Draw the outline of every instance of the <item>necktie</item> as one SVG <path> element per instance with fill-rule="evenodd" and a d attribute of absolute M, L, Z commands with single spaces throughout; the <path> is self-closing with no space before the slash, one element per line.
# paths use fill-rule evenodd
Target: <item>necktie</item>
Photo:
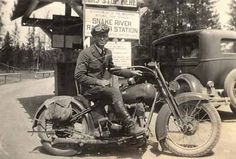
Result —
<path fill-rule="evenodd" d="M 103 48 L 101 53 L 102 59 L 103 62 L 105 59 L 105 50 Z"/>

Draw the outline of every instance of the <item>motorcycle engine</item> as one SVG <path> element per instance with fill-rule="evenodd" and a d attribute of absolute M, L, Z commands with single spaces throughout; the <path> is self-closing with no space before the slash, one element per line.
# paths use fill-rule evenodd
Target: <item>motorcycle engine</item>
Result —
<path fill-rule="evenodd" d="M 114 110 L 110 107 L 106 105 L 103 111 L 99 111 L 95 109 L 97 111 L 95 112 L 93 111 L 92 113 L 93 117 L 98 117 L 98 113 L 99 114 L 99 118 L 96 119 L 95 123 L 95 127 L 97 127 L 98 133 L 97 137 L 101 137 L 105 138 L 113 136 L 118 136 L 122 135 L 123 126 L 122 125 L 122 121 L 119 120 L 115 114 Z M 135 119 L 139 125 L 140 126 L 144 126 L 145 124 L 145 107 L 144 103 L 134 103 L 132 104 L 125 104 L 125 106 L 131 117 Z"/>

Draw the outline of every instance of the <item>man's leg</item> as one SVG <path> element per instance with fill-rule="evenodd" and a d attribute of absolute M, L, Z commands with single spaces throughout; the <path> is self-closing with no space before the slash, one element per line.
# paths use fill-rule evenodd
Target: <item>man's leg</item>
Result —
<path fill-rule="evenodd" d="M 92 100 L 102 100 L 106 102 L 106 104 L 112 105 L 115 112 L 115 113 L 120 120 L 122 120 L 123 123 L 127 130 L 130 135 L 136 135 L 141 134 L 145 132 L 143 128 L 138 127 L 135 123 L 131 118 L 124 105 L 121 93 L 120 92 L 120 91 L 112 87 L 95 87 L 91 89 L 85 92 L 87 93 L 83 94 Z"/>

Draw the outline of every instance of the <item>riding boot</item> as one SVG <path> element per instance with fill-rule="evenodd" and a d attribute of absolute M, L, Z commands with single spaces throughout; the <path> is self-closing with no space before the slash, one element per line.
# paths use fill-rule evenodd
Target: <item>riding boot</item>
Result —
<path fill-rule="evenodd" d="M 129 114 L 124 106 L 123 102 L 121 101 L 117 101 L 119 102 L 114 103 L 114 108 L 117 115 L 123 122 L 124 124 L 124 126 L 129 136 L 130 135 L 135 136 L 140 135 L 145 133 L 145 129 L 140 127 L 136 125 L 134 121 L 131 119 L 130 114 Z"/>

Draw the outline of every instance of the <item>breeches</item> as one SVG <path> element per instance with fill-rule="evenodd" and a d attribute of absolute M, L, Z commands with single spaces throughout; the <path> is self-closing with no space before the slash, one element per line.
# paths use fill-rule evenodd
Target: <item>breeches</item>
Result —
<path fill-rule="evenodd" d="M 104 86 L 106 87 L 100 86 L 96 86 L 92 88 L 86 91 L 85 90 L 84 96 L 90 100 L 94 101 L 101 100 L 107 104 L 114 104 L 118 102 L 122 102 L 123 103 L 122 95 L 121 94 L 119 90 L 113 87 Z"/>

